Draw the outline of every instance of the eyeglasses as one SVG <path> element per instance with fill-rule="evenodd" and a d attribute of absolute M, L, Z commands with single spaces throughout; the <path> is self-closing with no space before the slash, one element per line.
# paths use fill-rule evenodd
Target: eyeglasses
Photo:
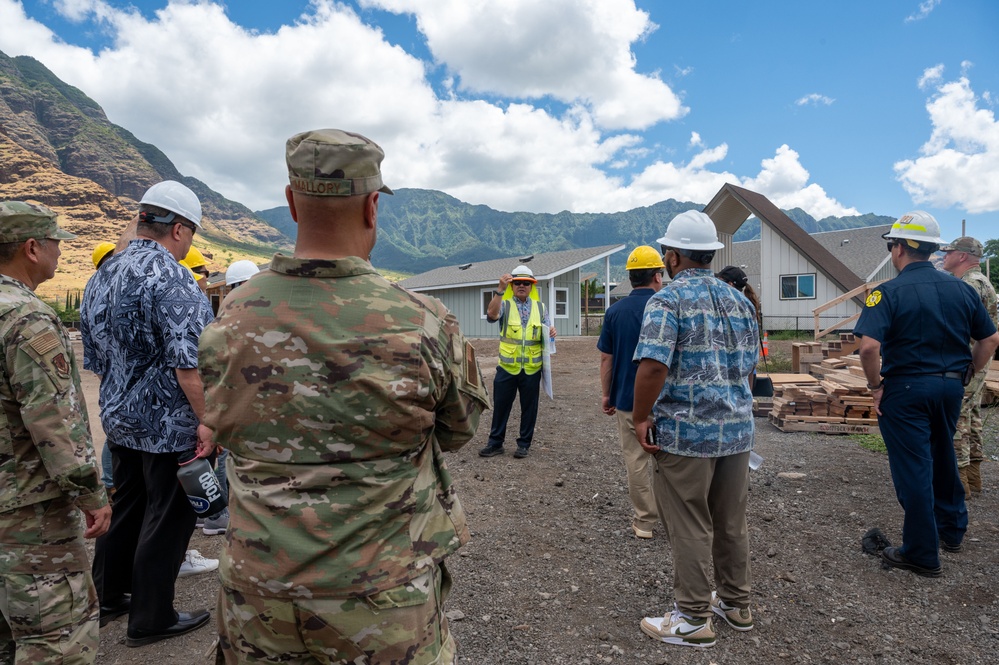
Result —
<path fill-rule="evenodd" d="M 177 223 L 184 227 L 189 229 L 191 232 L 193 237 L 195 235 L 197 231 L 197 227 L 193 224 L 189 225 L 183 222 L 178 222 L 175 223 Z"/>

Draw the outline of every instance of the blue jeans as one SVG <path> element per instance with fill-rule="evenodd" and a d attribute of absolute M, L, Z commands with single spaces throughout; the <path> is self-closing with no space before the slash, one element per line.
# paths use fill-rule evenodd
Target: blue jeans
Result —
<path fill-rule="evenodd" d="M 964 391 L 960 380 L 935 376 L 913 375 L 884 377 L 885 390 L 880 406 L 879 426 L 886 445 L 890 469 L 898 500 L 904 511 L 901 555 L 914 564 L 930 568 L 940 566 L 938 545 L 940 540 L 954 545 L 961 544 L 967 528 L 968 516 L 953 445 L 953 440 Z"/>

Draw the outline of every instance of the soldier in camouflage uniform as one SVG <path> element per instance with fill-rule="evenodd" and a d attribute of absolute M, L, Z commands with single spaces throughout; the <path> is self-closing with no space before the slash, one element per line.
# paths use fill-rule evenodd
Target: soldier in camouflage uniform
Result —
<path fill-rule="evenodd" d="M 229 449 L 230 524 L 220 568 L 222 584 L 219 602 L 220 659 L 227 663 L 453 663 L 454 645 L 442 608 L 451 584 L 443 560 L 470 538 L 442 451 L 457 450 L 472 437 L 488 400 L 472 347 L 461 334 L 456 319 L 438 300 L 407 291 L 383 279 L 367 261 L 375 242 L 379 192 L 391 193 L 380 177 L 381 148 L 361 135 L 330 129 L 302 133 L 288 140 L 286 156 L 291 182 L 285 193 L 299 229 L 294 256 L 276 254 L 269 270 L 258 274 L 228 295 L 216 320 L 205 329 L 200 341 L 199 364 L 206 388 L 206 421 L 219 445 Z"/>
<path fill-rule="evenodd" d="M 55 213 L 43 206 L 14 201 L 0 202 L 0 402 L 0 549 L 0 663 L 61 664 L 95 663 L 99 641 L 97 594 L 89 570 L 83 539 L 102 535 L 109 528 L 111 512 L 96 463 L 76 360 L 69 340 L 55 312 L 32 292 L 38 285 L 54 276 L 60 252 L 60 240 L 76 238 L 57 226 Z M 79 511 L 85 515 L 86 529 L 81 528 Z"/>
<path fill-rule="evenodd" d="M 954 440 L 954 444 L 960 476 L 967 500 L 982 491 L 981 471 L 980 466 L 983 460 L 981 404 L 987 372 L 977 372 L 965 390 Z M 983 254 L 983 246 L 976 238 L 964 236 L 940 248 L 946 253 L 943 268 L 974 288 L 986 309 L 994 325 L 999 326 L 999 315 L 997 311 L 997 294 L 987 276 L 983 274 L 979 265 Z"/>

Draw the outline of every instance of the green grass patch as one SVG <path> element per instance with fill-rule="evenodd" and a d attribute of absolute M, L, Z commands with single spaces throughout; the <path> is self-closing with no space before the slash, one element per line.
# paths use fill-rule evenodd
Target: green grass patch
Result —
<path fill-rule="evenodd" d="M 868 450 L 879 453 L 886 453 L 886 447 L 883 439 L 880 435 L 874 434 L 855 434 L 850 436 L 859 446 Z"/>
<path fill-rule="evenodd" d="M 774 331 L 768 331 L 768 339 L 773 340 L 788 341 L 786 340 L 797 341 L 814 341 L 814 334 L 812 331 L 790 330 L 776 330 Z"/>

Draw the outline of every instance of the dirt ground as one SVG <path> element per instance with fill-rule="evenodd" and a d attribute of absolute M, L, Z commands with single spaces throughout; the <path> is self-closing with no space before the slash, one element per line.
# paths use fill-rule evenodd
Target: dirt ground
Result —
<path fill-rule="evenodd" d="M 868 528 L 878 526 L 899 545 L 902 513 L 895 499 L 885 455 L 863 449 L 849 437 L 779 432 L 764 419 L 757 419 L 756 450 L 766 461 L 751 477 L 749 514 L 753 575 L 754 631 L 740 634 L 716 622 L 717 646 L 704 651 L 651 641 L 638 627 L 643 615 L 661 615 L 673 606 L 671 552 L 662 527 L 651 541 L 636 540 L 630 532 L 630 507 L 614 419 L 601 414 L 595 338 L 560 339 L 554 362 L 555 401 L 543 397 L 531 456 L 519 461 L 509 455 L 485 459 L 476 456 L 488 433 L 489 413 L 485 414 L 476 437 L 461 450 L 448 456 L 472 530 L 472 542 L 447 561 L 456 583 L 446 607 L 459 648 L 459 662 L 471 665 L 788 663 L 999 663 L 999 467 L 993 461 L 984 466 L 986 493 L 970 504 L 970 527 L 962 554 L 942 554 L 944 577 L 928 580 L 903 571 L 882 569 L 880 561 L 861 552 L 860 539 Z M 135 650 L 124 647 L 125 621 L 119 620 L 102 629 L 99 664 L 208 663 L 214 637 L 212 628 Z M 177 608 L 214 608 L 218 584 L 213 574 L 178 580 Z M 494 374 L 496 341 L 475 342 L 488 380 Z M 191 545 L 207 556 L 218 556 L 223 539 L 195 533 Z M 86 376 L 89 407 L 96 420 L 95 379 Z M 997 414 L 989 413 L 989 440 L 994 451 Z M 796 481 L 777 476 L 780 471 L 805 474 Z M 516 432 L 518 411 L 515 406 L 509 431 Z"/>

